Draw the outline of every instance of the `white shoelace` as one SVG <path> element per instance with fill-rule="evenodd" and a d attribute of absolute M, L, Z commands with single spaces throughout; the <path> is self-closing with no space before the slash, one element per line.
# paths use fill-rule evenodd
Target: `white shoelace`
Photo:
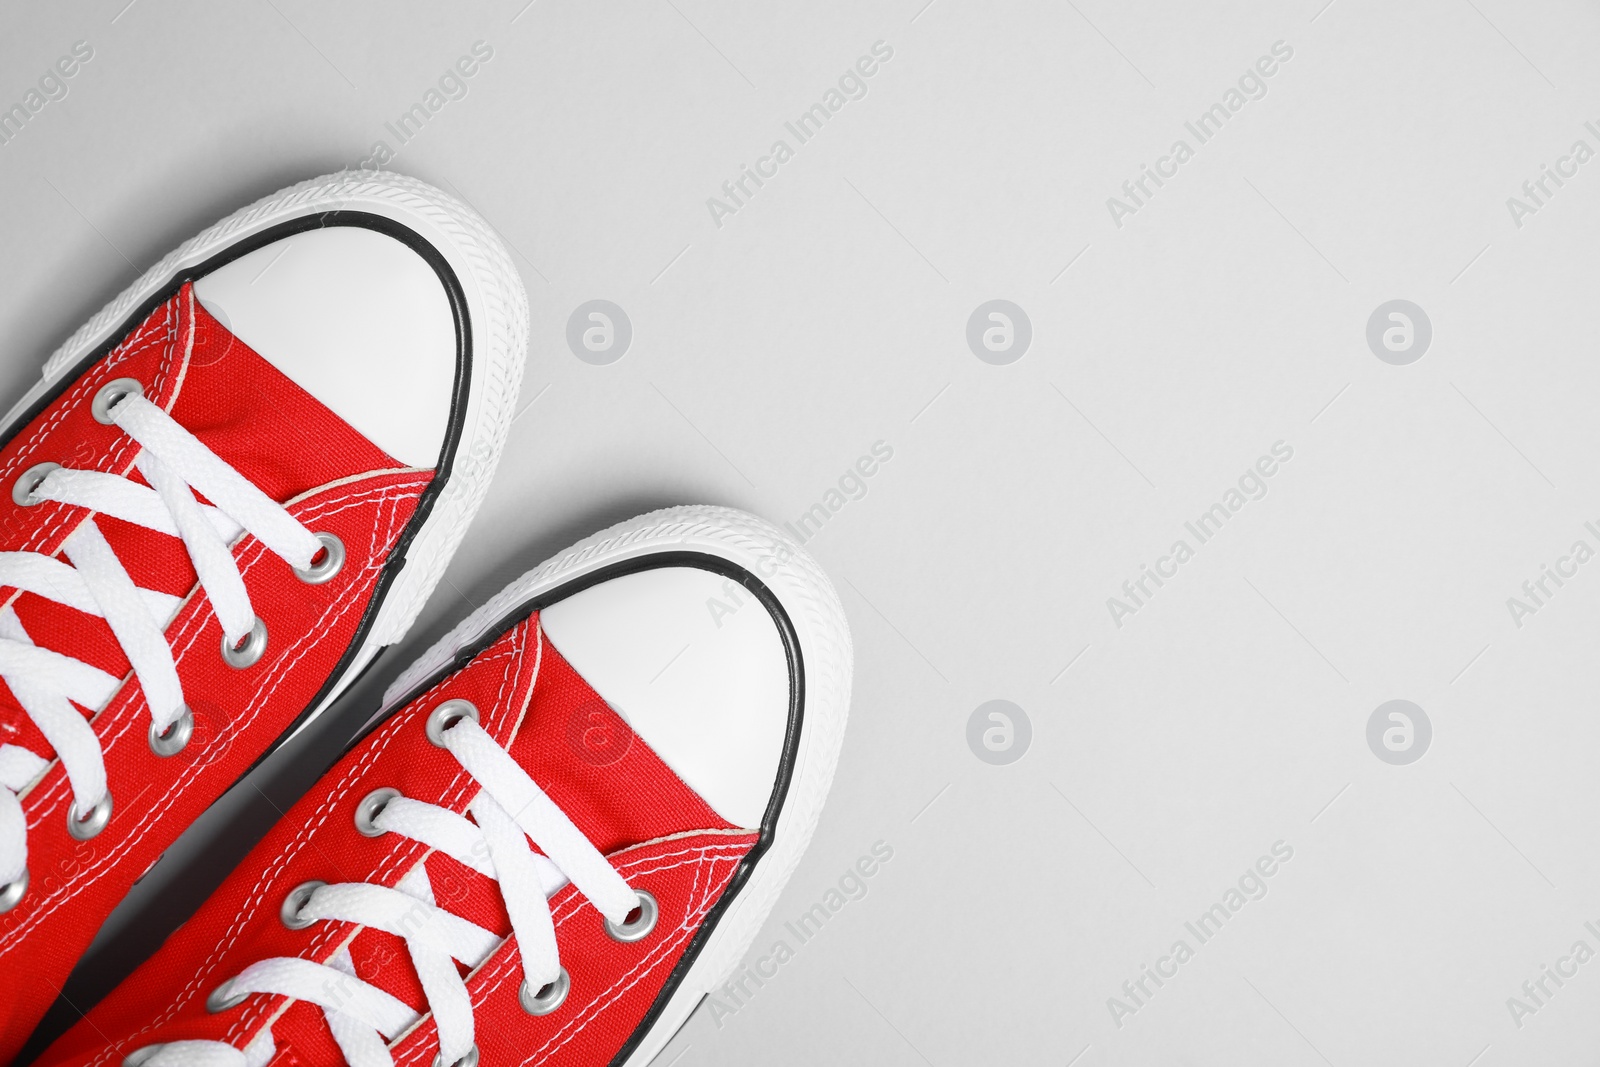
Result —
<path fill-rule="evenodd" d="M 149 487 L 112 474 L 42 465 L 23 473 L 17 490 L 20 504 L 56 500 L 182 539 L 229 644 L 237 647 L 253 634 L 258 622 L 229 544 L 246 530 L 297 571 L 309 570 L 325 543 L 163 411 L 134 390 L 132 382 L 109 409 L 108 419 L 142 447 L 135 463 Z M 160 738 L 180 748 L 193 724 L 165 631 L 184 599 L 137 586 L 92 518 L 85 518 L 62 546 L 69 563 L 36 552 L 0 552 L 0 585 L 36 595 L 105 619 L 144 691 L 151 719 L 152 748 Z M 96 713 L 113 697 L 123 680 L 68 655 L 35 646 L 10 604 L 0 610 L 0 676 L 60 759 L 74 795 L 68 825 L 76 837 L 93 836 L 109 818 L 111 806 L 103 752 L 91 724 L 73 704 Z M 0 745 L 0 911 L 12 908 L 27 890 L 27 822 L 18 795 L 50 764 L 47 759 L 19 745 Z M 211 500 L 214 506 L 200 505 L 195 490 Z"/>
<path fill-rule="evenodd" d="M 386 800 L 371 825 L 435 849 L 498 883 L 522 960 L 525 993 L 539 993 L 563 979 L 549 897 L 570 880 L 610 923 L 621 928 L 635 908 L 649 909 L 652 924 L 654 903 L 638 895 L 599 851 L 515 761 L 471 718 L 462 718 L 439 735 L 443 745 L 482 788 L 467 807 L 477 823 L 448 809 L 398 796 Z M 391 888 L 368 883 L 306 884 L 291 891 L 282 917 L 297 928 L 319 921 L 343 921 L 389 933 L 403 939 L 437 1026 L 440 1066 L 475 1061 L 475 1026 L 470 996 L 454 960 L 475 970 L 501 945 L 498 935 L 437 906 L 424 865 L 420 862 Z M 233 1006 L 251 994 L 281 995 L 319 1005 L 331 1032 L 350 1067 L 394 1067 L 385 1038 L 392 1041 L 418 1021 L 418 1013 L 392 995 L 357 978 L 348 949 L 341 949 L 328 965 L 290 956 L 253 963 L 213 992 L 209 1004 Z M 128 1067 L 263 1067 L 276 1050 L 268 1029 L 243 1049 L 215 1041 L 183 1041 L 145 1046 L 126 1057 Z M 532 851 L 530 837 L 545 854 Z"/>

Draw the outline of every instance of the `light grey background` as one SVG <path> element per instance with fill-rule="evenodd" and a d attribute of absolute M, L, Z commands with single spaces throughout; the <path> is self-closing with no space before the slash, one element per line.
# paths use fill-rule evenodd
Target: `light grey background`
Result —
<path fill-rule="evenodd" d="M 114 0 L 86 5 L 7 5 L 0 17 L 0 105 L 9 105 L 79 39 L 95 57 L 0 153 L 0 388 L 20 396 L 49 350 L 142 269 L 206 223 L 290 181 L 356 164 L 477 40 L 494 56 L 389 164 L 459 193 L 512 245 L 534 309 L 523 409 L 487 505 L 418 628 L 316 732 L 269 762 L 148 879 L 67 992 L 82 1003 L 151 947 L 311 780 L 410 656 L 517 573 L 593 529 L 655 505 L 710 500 L 793 522 L 880 440 L 894 455 L 808 544 L 840 587 L 858 650 L 854 710 L 835 787 L 815 840 L 749 961 L 787 939 L 795 954 L 750 997 L 702 1006 L 659 1063 L 1503 1065 L 1592 1063 L 1600 1049 L 1600 961 L 1590 961 L 1519 1024 L 1506 1002 L 1581 939 L 1600 951 L 1600 850 L 1596 849 L 1600 564 L 1591 560 L 1518 626 L 1506 602 L 1600 521 L 1593 270 L 1600 221 L 1600 161 L 1590 161 L 1518 225 L 1506 202 L 1581 139 L 1600 151 L 1600 11 L 1579 2 L 1309 0 L 1294 3 L 648 2 L 323 5 L 299 0 L 220 5 Z M 567 316 L 594 298 L 625 308 L 634 338 L 620 361 L 592 366 L 566 349 Z M 1421 360 L 1391 366 L 1367 347 L 1368 315 L 1395 298 L 1424 308 L 1434 336 Z M 1007 766 L 981 761 L 968 746 L 968 717 L 989 700 L 1012 700 L 1031 721 L 1031 749 Z M 996 298 L 1025 310 L 1033 340 L 1020 361 L 992 366 L 967 348 L 968 315 Z M 1401 698 L 1426 710 L 1433 738 L 1423 759 L 1394 766 L 1367 747 L 1373 709 Z M 880 40 L 894 54 L 806 145 L 784 130 Z M 1206 545 L 1184 530 L 1280 440 L 1294 454 Z M 1294 53 L 1206 145 L 1185 129 L 1280 40 Z M 786 930 L 880 840 L 894 857 L 804 945 Z M 1185 930 L 1279 841 L 1294 853 L 1207 945 Z M 1182 537 L 1196 554 L 1119 628 L 1106 602 Z M 706 201 L 783 138 L 795 155 L 719 227 Z M 1118 227 L 1106 201 L 1183 138 L 1196 154 Z M 1119 1025 L 1107 1002 L 1182 937 L 1195 955 Z"/>

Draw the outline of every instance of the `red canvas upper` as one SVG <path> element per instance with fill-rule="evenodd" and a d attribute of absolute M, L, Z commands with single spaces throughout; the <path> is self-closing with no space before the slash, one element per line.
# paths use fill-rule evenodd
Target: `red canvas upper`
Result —
<path fill-rule="evenodd" d="M 138 682 L 104 620 L 12 588 L 1 590 L 36 643 L 126 678 L 120 690 L 92 720 L 103 750 L 115 810 L 105 830 L 89 841 L 74 841 L 65 828 L 71 789 L 58 762 L 21 796 L 28 821 L 29 892 L 0 922 L 0 1063 L 14 1055 L 111 909 L 186 826 L 249 768 L 312 703 L 355 638 L 380 576 L 435 472 L 403 468 L 211 318 L 186 284 L 0 448 L 0 550 L 58 554 L 65 539 L 90 515 L 84 508 L 48 502 L 21 508 L 8 490 L 20 473 L 41 462 L 128 475 L 141 448 L 126 433 L 92 418 L 90 401 L 105 383 L 124 376 L 139 379 L 148 398 L 313 531 L 333 532 L 346 545 L 346 565 L 325 585 L 307 584 L 247 533 L 232 548 L 252 604 L 269 629 L 269 647 L 260 662 L 242 671 L 227 666 L 220 656 L 221 629 L 180 540 L 99 514 L 94 520 L 137 585 L 188 598 L 165 631 L 196 727 L 188 747 L 168 759 L 153 755 L 145 738 L 151 717 Z M 0 684 L 0 739 L 48 756 L 52 750 L 7 689 Z"/>
<path fill-rule="evenodd" d="M 439 905 L 506 938 L 497 950 L 468 977 L 482 1064 L 607 1064 L 636 1030 L 759 835 L 724 823 L 593 691 L 543 638 L 536 614 L 514 625 L 477 656 L 399 710 L 343 758 L 276 826 L 188 924 L 40 1059 L 40 1065 L 113 1065 L 132 1050 L 157 1042 L 213 1038 L 241 1047 L 269 1025 L 276 1047 L 274 1066 L 343 1063 L 319 1006 L 256 994 L 237 1007 L 212 1015 L 204 1005 L 209 992 L 253 962 L 282 955 L 327 962 L 341 947 L 349 946 L 357 975 L 422 1011 L 427 1006 L 402 940 L 382 931 L 329 920 L 291 931 L 278 918 L 285 894 L 304 881 L 369 882 L 392 887 L 418 863 L 424 863 Z M 479 788 L 452 755 L 428 741 L 423 723 L 438 704 L 459 697 L 475 703 L 483 729 L 508 751 L 634 887 L 655 895 L 661 915 L 651 935 L 629 944 L 611 940 L 596 909 L 569 884 L 551 898 L 561 960 L 572 978 L 569 998 L 549 1016 L 531 1017 L 517 1005 L 522 969 L 497 884 L 445 855 L 392 833 L 368 839 L 354 829 L 355 807 L 371 791 L 384 787 L 462 813 Z M 426 1067 L 439 1048 L 430 1016 L 393 1045 L 396 1064 Z M 603 760 L 570 738 L 573 719 L 618 740 Z"/>

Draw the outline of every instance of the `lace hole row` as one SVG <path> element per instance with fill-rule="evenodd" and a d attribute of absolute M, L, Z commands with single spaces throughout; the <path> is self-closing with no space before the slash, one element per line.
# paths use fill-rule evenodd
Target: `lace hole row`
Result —
<path fill-rule="evenodd" d="M 519 984 L 518 999 L 520 1007 L 532 1017 L 551 1013 L 561 1006 L 569 996 L 571 985 L 570 973 L 563 966 L 556 980 L 532 991 L 525 980 Z M 605 923 L 606 932 L 619 942 L 634 942 L 643 938 L 655 929 L 659 915 L 659 907 L 653 895 L 643 890 L 636 890 L 640 903 L 621 924 Z M 313 893 L 327 884 L 319 880 L 309 880 L 294 887 L 286 895 L 280 908 L 280 919 L 287 928 L 297 930 L 309 927 L 316 920 L 303 917 L 301 913 Z M 207 1010 L 213 1013 L 225 1011 L 243 1002 L 247 994 L 232 992 L 233 979 L 228 979 L 215 988 L 206 1000 Z M 475 1045 L 465 1056 L 450 1067 L 476 1067 L 478 1050 Z M 384 803 L 400 794 L 395 790 L 381 789 L 369 794 L 362 804 L 383 794 L 394 794 L 382 798 Z M 438 1067 L 440 1057 L 436 1056 L 432 1067 Z"/>
<path fill-rule="evenodd" d="M 645 890 L 635 890 L 639 904 L 619 923 L 603 920 L 606 933 L 617 942 L 632 943 L 647 937 L 657 927 L 660 911 L 656 898 Z M 528 1015 L 539 1016 L 553 1012 L 569 997 L 571 986 L 570 973 L 563 966 L 556 980 L 535 991 L 529 989 L 526 980 L 519 984 L 518 997 L 519 1004 Z M 424 725 L 430 743 L 444 748 L 444 733 L 464 719 L 480 720 L 477 707 L 467 700 L 455 699 L 443 702 L 432 710 Z M 370 792 L 359 801 L 354 812 L 354 821 L 358 832 L 370 837 L 382 836 L 386 831 L 376 826 L 375 820 L 389 802 L 403 795 L 396 789 L 384 787 Z M 289 929 L 303 929 L 315 922 L 300 915 L 311 894 L 327 883 L 313 880 L 296 885 L 285 897 L 280 909 L 280 919 Z M 207 1010 L 219 1013 L 243 1001 L 243 995 L 234 996 L 230 979 L 218 986 L 207 999 Z M 468 1053 L 449 1067 L 477 1067 L 478 1049 L 474 1046 Z M 431 1067 L 441 1067 L 442 1056 L 436 1055 Z"/>
<path fill-rule="evenodd" d="M 97 803 L 84 812 L 75 798 L 69 805 L 66 816 L 66 827 L 70 837 L 79 841 L 87 841 L 98 835 L 108 823 L 113 809 L 112 795 L 108 789 Z M 20 876 L 0 885 L 0 915 L 9 912 L 25 897 L 30 881 L 30 873 L 25 867 Z"/>
<path fill-rule="evenodd" d="M 640 903 L 624 920 L 623 924 L 614 924 L 605 919 L 606 933 L 617 941 L 627 943 L 639 941 L 650 934 L 657 924 L 660 909 L 654 896 L 646 891 L 635 890 Z M 566 1000 L 570 992 L 571 982 L 569 971 L 562 967 L 556 980 L 535 991 L 530 990 L 525 979 L 519 986 L 518 995 L 519 1006 L 529 1015 L 540 1016 L 553 1012 Z"/>

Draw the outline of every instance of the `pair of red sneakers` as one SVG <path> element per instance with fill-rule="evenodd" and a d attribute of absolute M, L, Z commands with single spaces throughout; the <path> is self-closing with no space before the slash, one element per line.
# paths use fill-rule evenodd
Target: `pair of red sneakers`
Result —
<path fill-rule="evenodd" d="M 367 173 L 310 180 L 245 208 L 175 250 L 73 336 L 6 420 L 0 466 L 0 1063 L 15 1056 L 110 911 L 183 830 L 242 775 L 322 710 L 417 617 L 484 496 L 511 422 L 529 328 L 526 295 L 501 243 L 470 208 L 419 181 Z M 50 1066 L 645 1064 L 737 965 L 812 833 L 842 742 L 852 664 L 848 634 L 836 593 L 811 560 L 768 523 L 728 509 L 688 506 L 649 514 L 599 533 L 518 579 L 400 675 L 361 737 L 166 945 L 35 1062 Z"/>

